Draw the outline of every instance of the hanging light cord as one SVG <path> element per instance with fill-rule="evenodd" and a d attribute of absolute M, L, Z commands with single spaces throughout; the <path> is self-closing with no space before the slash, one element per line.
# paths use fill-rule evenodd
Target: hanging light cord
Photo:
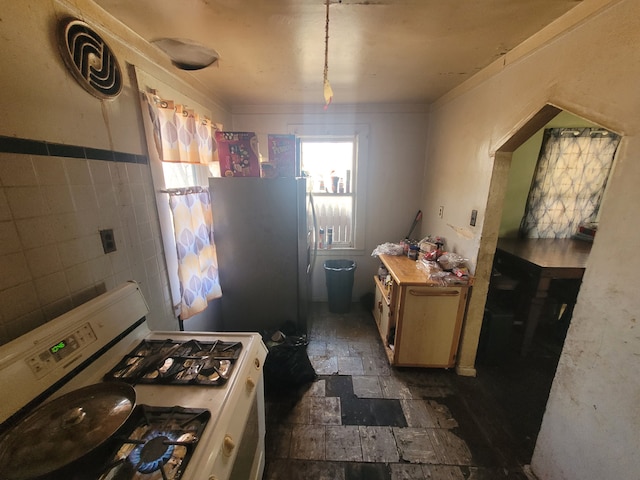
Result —
<path fill-rule="evenodd" d="M 333 92 L 330 85 L 328 78 L 328 51 L 329 29 L 329 10 L 330 0 L 326 0 L 326 12 L 325 35 L 325 55 L 324 72 L 323 91 L 325 102 L 324 108 L 326 111 L 333 98 Z"/>
<path fill-rule="evenodd" d="M 324 80 L 326 83 L 328 76 L 328 51 L 329 29 L 329 10 L 330 0 L 326 0 L 326 11 L 325 34 L 325 51 L 324 74 Z"/>

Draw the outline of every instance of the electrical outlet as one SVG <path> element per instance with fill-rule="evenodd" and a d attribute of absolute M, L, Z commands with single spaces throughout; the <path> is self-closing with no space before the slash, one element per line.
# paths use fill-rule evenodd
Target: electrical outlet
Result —
<path fill-rule="evenodd" d="M 444 206 L 440 206 L 438 212 L 438 217 L 442 219 L 443 218 L 444 210 Z"/>
<path fill-rule="evenodd" d="M 476 225 L 477 215 L 477 210 L 473 209 L 471 213 L 470 224 L 471 226 L 475 226 Z"/>
<path fill-rule="evenodd" d="M 117 250 L 115 242 L 115 238 L 112 229 L 99 230 L 102 243 L 104 253 L 106 254 Z"/>

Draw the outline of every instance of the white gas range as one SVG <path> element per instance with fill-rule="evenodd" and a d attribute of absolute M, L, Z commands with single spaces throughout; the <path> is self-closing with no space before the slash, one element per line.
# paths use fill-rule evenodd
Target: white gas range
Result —
<path fill-rule="evenodd" d="M 9 480 L 36 478 L 59 478 L 62 471 L 66 479 L 224 480 L 228 479 L 259 480 L 264 468 L 264 399 L 262 370 L 267 351 L 259 334 L 206 332 L 152 332 L 144 319 L 149 310 L 137 284 L 127 283 L 0 347 L 0 387 L 5 394 L 0 406 L 0 460 L 9 462 L 10 468 L 0 476 Z M 104 390 L 132 384 L 135 397 L 125 421 L 107 441 L 93 448 L 88 440 L 79 440 L 88 448 L 79 459 L 74 457 L 77 446 L 65 447 L 59 433 L 82 432 L 75 424 L 90 423 L 90 407 L 74 403 L 76 393 L 98 386 Z M 42 423 L 41 412 L 57 407 L 55 417 Z M 107 415 L 128 405 L 126 394 Z M 60 449 L 41 458 L 51 443 L 57 443 Z M 14 440 L 20 437 L 29 439 L 29 445 L 21 445 Z M 37 453 L 31 461 L 27 455 L 29 451 Z"/>

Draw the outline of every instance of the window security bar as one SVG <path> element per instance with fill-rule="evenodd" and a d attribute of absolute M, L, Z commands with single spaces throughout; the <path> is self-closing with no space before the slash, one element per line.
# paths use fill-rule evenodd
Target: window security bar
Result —
<path fill-rule="evenodd" d="M 158 190 L 162 193 L 166 193 L 170 195 L 184 195 L 192 193 L 201 193 L 208 190 L 208 187 L 196 186 L 189 187 L 165 189 Z"/>

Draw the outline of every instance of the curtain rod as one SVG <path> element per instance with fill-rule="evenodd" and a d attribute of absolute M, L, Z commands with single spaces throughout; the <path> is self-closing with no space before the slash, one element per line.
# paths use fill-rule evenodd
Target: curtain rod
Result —
<path fill-rule="evenodd" d="M 561 132 L 559 133 L 562 135 L 566 135 L 568 134 L 576 136 L 580 135 L 582 133 L 579 129 L 565 128 L 560 128 Z M 590 130 L 589 133 L 591 135 L 595 135 L 600 134 L 605 136 L 610 134 L 609 130 L 603 129 L 596 129 L 587 127 L 585 130 Z"/>

